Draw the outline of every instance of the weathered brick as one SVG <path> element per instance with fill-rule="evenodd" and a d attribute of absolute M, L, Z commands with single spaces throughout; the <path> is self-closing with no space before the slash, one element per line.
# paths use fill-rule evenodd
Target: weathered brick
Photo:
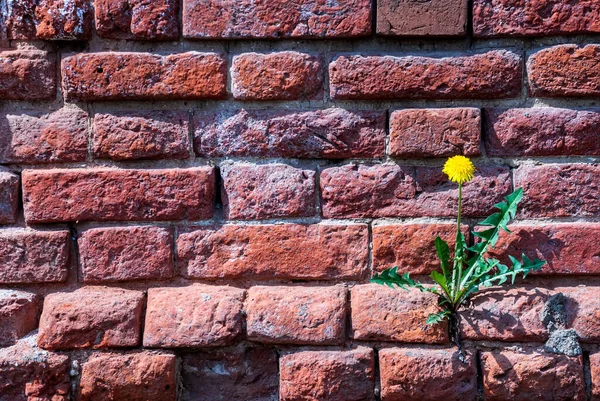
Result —
<path fill-rule="evenodd" d="M 179 10 L 179 2 L 175 0 L 95 0 L 95 16 L 96 30 L 99 36 L 112 39 L 164 40 L 176 40 L 179 36 L 178 16 Z"/>
<path fill-rule="evenodd" d="M 36 347 L 36 336 L 32 334 L 10 347 L 0 349 L 0 401 L 70 401 L 69 392 L 71 384 L 69 374 L 70 365 L 68 356 L 49 352 Z"/>
<path fill-rule="evenodd" d="M 50 100 L 56 97 L 56 70 L 55 55 L 44 51 L 32 50 L 7 50 L 5 51 L 0 51 L 0 100 Z"/>
<path fill-rule="evenodd" d="M 486 151 L 489 156 L 558 156 L 581 155 L 600 155 L 600 142 L 597 137 L 600 129 L 600 110 L 577 110 L 553 108 L 528 108 L 526 109 L 490 109 L 485 111 L 485 125 Z"/>
<path fill-rule="evenodd" d="M 580 359 L 563 355 L 552 354 L 528 349 L 523 351 L 501 350 L 481 353 L 485 400 L 494 401 L 503 401 L 507 400 L 522 401 L 534 400 L 547 401 L 585 401 L 585 383 L 582 365 Z"/>
<path fill-rule="evenodd" d="M 600 294 L 600 287 L 596 286 L 586 286 L 582 285 L 577 287 L 557 287 L 554 291 L 563 293 L 567 298 L 565 305 L 565 312 L 567 325 L 575 330 L 580 340 L 586 343 L 596 343 L 600 341 L 600 297 L 597 295 Z"/>
<path fill-rule="evenodd" d="M 533 218 L 548 217 L 591 216 L 596 216 L 600 215 L 600 169 L 600 165 L 588 164 L 551 164 L 538 166 L 530 165 L 524 165 L 515 170 L 514 174 L 515 188 L 523 187 L 524 191 L 524 198 L 520 206 L 520 216 Z"/>
<path fill-rule="evenodd" d="M 92 24 L 92 9 L 90 0 L 21 0 L 6 2 L 6 23 L 8 38 L 18 40 L 33 40 L 37 39 L 48 40 L 87 40 L 91 38 Z"/>
<path fill-rule="evenodd" d="M 162 99 L 166 100 L 189 99 L 222 99 L 226 97 L 227 64 L 225 59 L 220 55 L 213 53 L 188 52 L 163 56 L 147 53 L 109 52 L 111 53 L 82 53 L 62 59 L 62 85 L 67 101 L 130 100 L 153 100 Z"/>
<path fill-rule="evenodd" d="M 94 282 L 160 279 L 172 278 L 174 268 L 173 263 L 173 234 L 170 229 L 157 227 L 137 226 L 121 227 L 97 228 L 89 229 L 81 233 L 78 242 L 82 279 L 86 282 Z"/>
<path fill-rule="evenodd" d="M 458 351 L 454 348 L 412 348 L 387 348 L 379 351 L 379 357 L 381 381 L 381 401 L 410 401 L 414 400 L 429 401 L 443 400 L 450 401 L 478 401 L 477 372 L 475 358 L 472 352 L 465 351 L 466 362 L 460 362 Z"/>
<path fill-rule="evenodd" d="M 89 170 L 83 169 L 29 170 L 23 172 L 23 196 L 26 220 L 31 223 L 96 220 L 101 221 L 198 219 L 210 218 L 213 212 L 214 186 L 214 168 L 201 167 L 199 168 L 164 170 L 122 170 L 103 168 Z"/>
<path fill-rule="evenodd" d="M 481 54 L 441 58 L 414 56 L 399 57 L 385 56 L 340 56 L 333 61 L 329 67 L 331 97 L 335 99 L 365 100 L 418 98 L 427 99 L 438 99 L 461 98 L 467 99 L 508 98 L 520 96 L 522 84 L 521 58 L 517 54 L 503 50 L 495 50 Z"/>
<path fill-rule="evenodd" d="M 346 304 L 346 289 L 342 286 L 329 287 L 263 286 L 256 286 L 249 289 L 246 301 L 247 327 L 248 339 L 264 343 L 291 344 L 339 344 L 344 341 Z"/>
<path fill-rule="evenodd" d="M 322 0 L 301 0 L 293 2 L 256 2 L 252 0 L 183 0 L 183 36 L 189 38 L 207 39 L 226 38 L 329 38 L 365 36 L 371 34 L 371 0 L 339 0 L 333 3 Z"/>
<path fill-rule="evenodd" d="M 188 278 L 223 278 L 227 279 L 242 278 L 283 279 L 362 279 L 368 270 L 368 230 L 365 224 L 340 225 L 336 224 L 320 224 L 310 225 L 282 224 L 280 225 L 226 225 L 219 227 L 181 230 L 177 242 L 179 273 Z"/>
<path fill-rule="evenodd" d="M 408 109 L 393 112 L 390 117 L 390 155 L 402 158 L 414 158 L 445 157 L 457 155 L 480 156 L 481 130 L 481 118 L 479 109 L 471 108 L 449 108 L 447 109 Z"/>
<path fill-rule="evenodd" d="M 378 284 L 369 284 L 354 286 L 351 291 L 351 306 L 352 336 L 355 340 L 384 341 L 392 341 L 412 343 L 427 343 L 434 344 L 445 343 L 449 342 L 447 324 L 443 322 L 436 325 L 426 325 L 425 321 L 429 314 L 438 312 L 437 297 L 430 293 L 422 293 L 415 290 L 408 291 L 392 289 Z"/>
<path fill-rule="evenodd" d="M 281 357 L 280 362 L 280 401 L 288 401 L 320 400 L 335 401 L 375 401 L 374 388 L 374 353 L 372 349 L 364 347 L 358 347 L 352 350 L 344 351 L 305 351 L 288 354 Z"/>
<path fill-rule="evenodd" d="M 48 114 L 13 112 L 0 114 L 0 132 L 4 133 L 0 140 L 0 163 L 23 163 L 27 164 L 48 163 L 79 162 L 86 161 L 88 136 L 87 127 L 87 113 L 79 109 L 63 108 Z"/>
<path fill-rule="evenodd" d="M 119 112 L 107 114 L 98 114 L 94 115 L 93 134 L 93 149 L 95 158 L 105 158 L 117 160 L 154 159 L 170 158 L 184 159 L 189 157 L 189 126 L 187 112 L 157 111 L 151 112 Z"/>
<path fill-rule="evenodd" d="M 6 347 L 15 344 L 17 340 L 33 330 L 37 327 L 37 319 L 38 315 L 39 299 L 36 294 L 27 292 L 12 290 L 0 290 L 0 321 L 2 322 L 0 326 L 0 347 Z"/>
<path fill-rule="evenodd" d="M 242 110 L 233 114 L 223 113 L 195 115 L 195 133 L 194 144 L 197 155 L 212 157 L 234 156 L 345 159 L 346 158 L 376 158 L 384 156 L 385 146 L 385 112 L 352 111 L 336 108 L 302 112 L 277 112 Z"/>
<path fill-rule="evenodd" d="M 8 224 L 16 222 L 19 205 L 20 181 L 20 177 L 4 168 L 0 167 L 0 224 Z"/>
<path fill-rule="evenodd" d="M 323 68 L 320 57 L 291 51 L 266 54 L 250 53 L 242 54 L 234 57 L 231 70 L 232 92 L 234 98 L 240 100 L 288 100 L 311 99 L 316 98 L 318 94 L 322 93 L 323 73 Z"/>
<path fill-rule="evenodd" d="M 235 164 L 221 167 L 222 185 L 221 195 L 226 218 L 236 220 L 265 219 L 281 217 L 307 217 L 314 216 L 316 212 L 315 197 L 315 172 L 311 170 L 305 170 L 282 164 L 253 165 L 245 164 Z"/>
<path fill-rule="evenodd" d="M 146 314 L 143 344 L 147 347 L 162 347 L 166 348 L 181 347 L 200 347 L 229 345 L 242 333 L 242 307 L 245 291 L 240 289 L 223 286 L 211 286 L 196 284 L 187 287 L 167 288 L 152 288 L 148 290 L 148 304 Z"/>
<path fill-rule="evenodd" d="M 149 351 L 131 353 L 104 353 L 92 355 L 82 366 L 80 384 L 80 401 L 110 401 L 117 400 L 140 401 L 175 401 L 177 385 L 176 380 L 176 355 Z"/>
<path fill-rule="evenodd" d="M 182 360 L 182 401 L 212 401 L 216 400 L 243 401 L 271 401 L 278 400 L 278 361 L 275 349 L 264 347 L 253 347 L 247 348 L 242 345 L 233 349 L 202 352 L 184 354 Z"/>
<path fill-rule="evenodd" d="M 493 340 L 517 342 L 544 342 L 549 336 L 540 314 L 551 294 L 548 290 L 536 288 L 511 288 L 513 289 L 489 290 L 476 295 L 471 300 L 473 305 L 464 309 L 460 314 L 460 322 L 462 335 L 465 339 L 480 340 Z"/>
<path fill-rule="evenodd" d="M 596 401 L 600 400 L 600 351 L 590 355 L 589 359 L 590 363 L 591 387 L 591 401 Z"/>
<path fill-rule="evenodd" d="M 57 282 L 65 282 L 68 276 L 69 264 L 70 232 L 65 230 L 57 231 L 41 231 L 29 229 L 6 229 L 0 231 L 0 283 L 24 283 L 22 284 Z"/>
<path fill-rule="evenodd" d="M 43 348 L 48 349 L 103 348 L 114 347 L 130 347 L 139 345 L 143 302 L 145 297 L 142 292 L 106 287 L 84 287 L 70 293 L 54 293 L 46 296 L 39 325 L 38 345 Z"/>
<path fill-rule="evenodd" d="M 465 36 L 466 32 L 468 4 L 466 0 L 436 0 L 424 2 L 409 0 L 378 0 L 377 5 L 377 33 L 381 35 L 404 36 Z"/>
<path fill-rule="evenodd" d="M 480 37 L 507 36 L 543 36 L 594 33 L 600 33 L 600 4 L 594 0 L 580 0 L 576 2 L 565 2 L 558 0 L 541 0 L 537 1 L 515 0 L 509 2 L 501 0 L 475 0 L 473 7 L 473 27 L 475 36 Z"/>
<path fill-rule="evenodd" d="M 563 96 L 584 97 L 600 97 L 600 45 L 588 45 L 581 47 L 574 45 L 559 45 L 538 51 L 529 58 L 527 64 L 527 73 L 529 80 L 529 88 L 532 96 L 543 97 L 559 97 Z"/>

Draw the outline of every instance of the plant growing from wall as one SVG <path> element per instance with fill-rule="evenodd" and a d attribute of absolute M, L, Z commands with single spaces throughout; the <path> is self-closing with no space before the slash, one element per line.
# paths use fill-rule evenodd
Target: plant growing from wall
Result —
<path fill-rule="evenodd" d="M 469 248 L 461 229 L 461 221 L 463 194 L 463 185 L 474 178 L 475 168 L 469 159 L 463 156 L 454 156 L 445 163 L 443 171 L 451 181 L 458 184 L 458 205 L 456 241 L 453 256 L 448 244 L 438 236 L 434 242 L 440 262 L 441 271 L 433 271 L 429 277 L 438 285 L 428 286 L 411 278 L 409 273 L 398 273 L 398 266 L 387 269 L 373 277 L 372 282 L 406 290 L 412 288 L 438 295 L 438 304 L 441 308 L 440 312 L 428 315 L 426 324 L 437 324 L 448 318 L 451 338 L 462 352 L 457 311 L 468 303 L 469 298 L 482 288 L 505 284 L 509 279 L 512 284 L 519 274 L 525 277 L 532 271 L 538 270 L 546 263 L 536 258 L 532 259 L 523 254 L 520 260 L 509 254 L 510 266 L 505 265 L 498 260 L 487 255 L 487 251 L 495 246 L 499 238 L 501 230 L 511 233 L 507 226 L 517 213 L 517 207 L 524 195 L 521 187 L 494 206 L 500 210 L 478 224 L 484 229 L 472 231 L 473 235 L 478 239 L 474 245 Z"/>

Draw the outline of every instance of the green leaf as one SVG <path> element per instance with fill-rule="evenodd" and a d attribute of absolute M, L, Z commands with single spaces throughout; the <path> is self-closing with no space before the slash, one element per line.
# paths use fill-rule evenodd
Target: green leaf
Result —
<path fill-rule="evenodd" d="M 449 277 L 450 271 L 449 263 L 450 255 L 450 249 L 448 244 L 442 239 L 438 236 L 435 241 L 435 245 L 438 257 L 440 260 L 443 274 L 446 279 L 450 278 Z"/>
<path fill-rule="evenodd" d="M 430 292 L 438 294 L 438 292 L 435 288 L 423 286 L 421 283 L 416 281 L 411 278 L 409 273 L 404 273 L 403 275 L 399 275 L 397 272 L 398 267 L 394 267 L 385 270 L 379 274 L 376 274 L 371 280 L 372 283 L 378 283 L 376 284 L 386 285 L 392 288 L 398 287 L 402 289 L 407 290 L 410 288 L 416 288 L 423 292 Z"/>
<path fill-rule="evenodd" d="M 428 316 L 426 320 L 426 324 L 429 325 L 433 325 L 438 324 L 444 320 L 449 316 L 450 312 L 446 310 L 437 313 L 433 313 Z"/>
<path fill-rule="evenodd" d="M 449 297 L 450 297 L 450 291 L 448 287 L 447 278 L 442 274 L 436 271 L 433 271 L 430 276 L 442 289 L 445 294 Z"/>

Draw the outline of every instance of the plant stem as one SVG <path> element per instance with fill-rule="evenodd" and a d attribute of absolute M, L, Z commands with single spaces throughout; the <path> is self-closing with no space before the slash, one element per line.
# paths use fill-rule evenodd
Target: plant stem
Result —
<path fill-rule="evenodd" d="M 458 204 L 457 229 L 457 236 L 455 250 L 455 256 L 453 274 L 452 282 L 453 286 L 452 290 L 453 294 L 452 300 L 453 306 L 456 306 L 457 296 L 460 290 L 460 284 L 462 280 L 462 273 L 463 275 L 462 266 L 462 262 L 464 255 L 464 251 L 461 246 L 461 241 L 458 240 L 461 234 L 461 225 L 462 203 L 462 183 L 459 183 Z"/>

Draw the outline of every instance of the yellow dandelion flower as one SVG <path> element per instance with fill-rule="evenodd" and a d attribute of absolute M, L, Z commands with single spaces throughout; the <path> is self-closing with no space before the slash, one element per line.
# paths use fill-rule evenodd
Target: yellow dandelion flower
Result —
<path fill-rule="evenodd" d="M 474 178 L 475 168 L 473 164 L 470 159 L 464 156 L 455 156 L 448 159 L 443 168 L 443 172 L 447 175 L 450 181 L 461 184 L 468 182 Z"/>

